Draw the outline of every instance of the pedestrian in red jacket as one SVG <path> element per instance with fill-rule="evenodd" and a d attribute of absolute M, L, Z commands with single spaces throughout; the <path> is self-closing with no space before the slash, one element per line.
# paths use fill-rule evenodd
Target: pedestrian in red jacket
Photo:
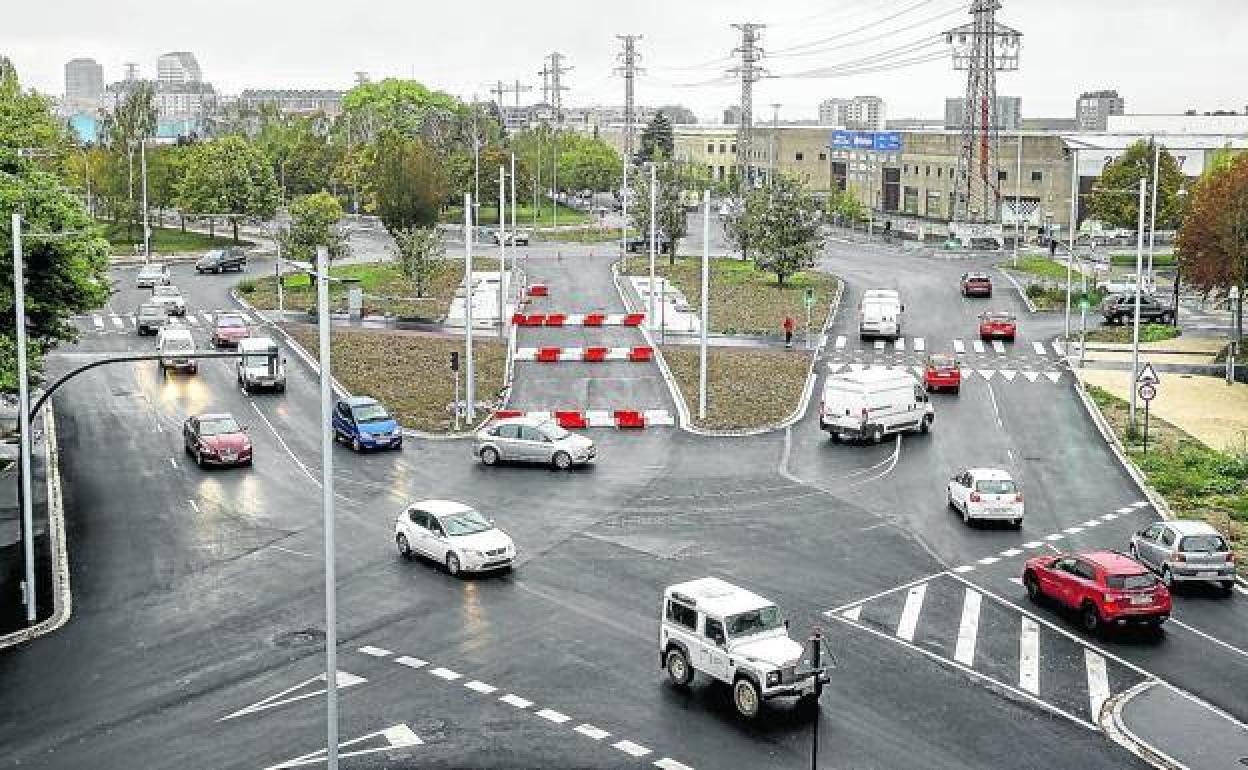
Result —
<path fill-rule="evenodd" d="M 785 337 L 785 347 L 792 348 L 792 340 L 795 327 L 795 322 L 790 316 L 786 316 L 783 322 L 783 329 Z"/>

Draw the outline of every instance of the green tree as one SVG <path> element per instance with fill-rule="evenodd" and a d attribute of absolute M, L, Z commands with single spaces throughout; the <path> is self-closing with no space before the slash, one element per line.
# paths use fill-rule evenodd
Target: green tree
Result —
<path fill-rule="evenodd" d="M 238 136 L 228 136 L 221 139 L 195 145 L 189 153 L 178 199 L 182 208 L 192 215 L 227 217 L 232 224 L 234 241 L 238 241 L 239 220 L 250 218 L 268 219 L 274 215 L 278 204 L 279 190 L 271 168 L 263 154 L 246 140 Z"/>
<path fill-rule="evenodd" d="M 421 139 L 393 136 L 382 139 L 368 173 L 368 187 L 376 199 L 377 211 L 383 223 L 392 234 L 399 230 L 431 226 L 436 223 L 439 211 L 449 193 L 450 185 L 445 166 L 436 153 Z"/>
<path fill-rule="evenodd" d="M 1141 179 L 1151 188 L 1153 172 L 1154 147 L 1150 141 L 1140 141 L 1132 145 L 1118 158 L 1107 165 L 1098 179 L 1089 200 L 1089 216 L 1113 227 L 1135 229 L 1138 224 L 1138 196 L 1136 192 Z M 1174 229 L 1178 227 L 1182 214 L 1182 200 L 1178 193 L 1184 182 L 1184 178 L 1176 160 L 1163 146 L 1160 154 L 1157 229 Z M 1149 210 L 1145 211 L 1145 221 L 1148 222 Z M 1152 205 L 1146 197 L 1146 206 Z"/>
<path fill-rule="evenodd" d="M 681 189 L 675 167 L 671 164 L 660 165 L 657 175 L 656 214 L 656 226 L 660 236 L 660 246 L 665 237 L 670 243 L 668 247 L 670 262 L 674 264 L 678 243 L 687 233 L 687 215 L 681 200 Z M 650 174 L 642 171 L 633 185 L 634 192 L 629 209 L 630 222 L 644 238 L 649 236 L 651 218 L 650 195 Z"/>
<path fill-rule="evenodd" d="M 674 136 L 671 122 L 665 113 L 659 112 L 643 130 L 640 136 L 640 148 L 638 154 L 638 160 L 644 162 L 672 158 L 674 151 Z"/>
<path fill-rule="evenodd" d="M 615 189 L 620 183 L 622 172 L 622 160 L 618 153 L 604 140 L 576 134 L 560 134 L 558 145 L 559 188 L 561 192 L 589 190 L 597 193 Z"/>
<path fill-rule="evenodd" d="M 158 225 L 164 226 L 164 211 L 176 205 L 185 171 L 188 149 L 182 146 L 170 145 L 151 149 L 148 153 L 147 163 L 148 167 L 148 189 L 149 205 L 156 209 Z"/>
<path fill-rule="evenodd" d="M 752 244 L 758 239 L 760 222 L 767 203 L 765 196 L 748 194 L 743 197 L 737 198 L 730 201 L 724 221 L 725 234 L 730 244 L 741 253 L 743 260 L 748 260 Z"/>
<path fill-rule="evenodd" d="M 864 221 L 867 217 L 866 207 L 848 190 L 834 191 L 829 195 L 827 203 L 827 210 L 829 214 L 839 217 L 842 221 L 851 223 Z"/>
<path fill-rule="evenodd" d="M 388 78 L 381 81 L 361 84 L 347 92 L 343 99 L 344 120 L 360 141 L 372 141 L 387 133 L 395 133 L 408 137 L 420 136 L 436 146 L 452 135 L 456 117 L 465 109 L 454 96 L 432 90 L 415 80 Z"/>
<path fill-rule="evenodd" d="M 1199 178 L 1191 194 L 1191 203 L 1178 234 L 1176 249 L 1181 258 L 1184 281 L 1208 291 L 1239 286 L 1242 298 L 1248 286 L 1248 154 L 1240 154 L 1228 163 L 1214 167 Z M 1242 302 L 1239 321 L 1242 329 Z"/>
<path fill-rule="evenodd" d="M 445 267 L 445 245 L 440 231 L 435 226 L 426 228 L 404 228 L 393 231 L 395 250 L 400 269 L 414 284 L 417 298 L 423 297 L 433 281 Z"/>
<path fill-rule="evenodd" d="M 330 261 L 350 255 L 349 241 L 339 225 L 344 213 L 338 199 L 325 191 L 295 198 L 289 206 L 290 226 L 279 233 L 284 255 L 295 260 L 316 262 L 318 246 L 325 246 Z"/>
<path fill-rule="evenodd" d="M 807 191 L 799 180 L 778 174 L 769 187 L 750 191 L 746 198 L 755 198 L 754 206 L 759 213 L 751 240 L 755 255 L 755 264 L 758 269 L 774 273 L 782 287 L 788 277 L 799 271 L 813 266 L 822 240 L 820 231 L 821 209 L 819 201 Z"/>

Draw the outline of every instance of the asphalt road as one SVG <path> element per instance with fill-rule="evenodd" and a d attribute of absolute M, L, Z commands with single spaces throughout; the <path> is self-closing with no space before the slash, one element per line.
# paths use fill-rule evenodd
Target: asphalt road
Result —
<path fill-rule="evenodd" d="M 958 396 L 939 396 L 934 431 L 874 447 L 830 444 L 812 413 L 788 431 L 747 439 L 706 439 L 675 430 L 592 431 L 602 457 L 596 466 L 567 473 L 517 466 L 484 469 L 460 441 L 408 441 L 401 452 L 359 456 L 335 447 L 341 736 L 356 768 L 808 767 L 811 718 L 780 702 L 747 725 L 734 715 L 727 688 L 699 681 L 689 692 L 674 691 L 657 665 L 658 613 L 664 585 L 715 574 L 769 596 L 783 607 L 797 637 L 823 626 L 838 661 L 819 713 L 823 768 L 1141 767 L 1089 725 L 1097 699 L 1157 676 L 1243 718 L 1248 717 L 1248 598 L 1217 599 L 1194 590 L 1176 598 L 1175 619 L 1163 634 L 1088 639 L 1055 609 L 1027 605 L 1017 578 L 1026 555 L 1056 548 L 1124 547 L 1129 533 L 1154 516 L 1087 420 L 1051 345 L 1056 323 L 1021 317 L 1020 338 L 1003 353 L 971 348 L 976 310 L 988 304 L 1021 310 L 1016 296 L 1003 291 L 986 304 L 960 300 L 955 278 L 974 261 L 944 261 L 833 241 L 823 264 L 847 278 L 849 289 L 820 367 L 916 362 L 913 338 L 923 337 L 925 351 L 948 350 L 961 338 L 977 372 Z M 154 363 L 98 368 L 67 387 L 57 400 L 76 614 L 63 631 L 0 656 L 0 766 L 51 768 L 270 768 L 324 748 L 323 617 L 317 389 L 313 376 L 291 355 L 287 394 L 246 396 L 225 362 L 205 362 L 198 377 L 160 376 Z M 392 542 L 393 516 L 404 501 L 432 497 L 463 500 L 494 516 L 520 547 L 521 559 L 511 574 L 454 580 L 432 564 L 399 560 Z M 967 528 L 945 507 L 943 483 L 960 467 L 983 463 L 1007 467 L 1023 482 L 1029 508 L 1023 530 Z M 229 410 L 249 425 L 258 458 L 253 468 L 201 471 L 183 456 L 178 426 L 189 412 Z M 562 263 L 535 245 L 528 269 L 556 286 L 550 308 L 573 312 L 614 307 L 600 261 L 564 247 Z M 853 332 L 856 295 L 872 287 L 898 287 L 906 298 L 907 349 L 864 347 Z M 84 339 L 50 364 L 67 368 L 88 354 L 153 347 L 106 313 L 82 320 Z M 194 313 L 228 305 L 229 276 L 194 276 L 182 265 L 173 269 Z M 532 408 L 597 376 L 573 364 L 538 369 L 546 383 L 515 391 Z M 132 271 L 118 271 L 117 312 L 137 304 Z"/>

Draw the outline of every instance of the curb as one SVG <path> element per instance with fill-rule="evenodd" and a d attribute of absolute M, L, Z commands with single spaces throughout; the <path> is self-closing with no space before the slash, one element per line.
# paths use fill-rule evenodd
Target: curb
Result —
<path fill-rule="evenodd" d="M 996 270 L 1004 276 L 1014 287 L 1022 299 L 1030 313 L 1037 313 L 1038 311 L 1033 301 L 1028 297 L 1023 289 L 1013 276 L 1005 268 L 997 267 Z"/>
<path fill-rule="evenodd" d="M 110 256 L 109 261 L 110 267 L 134 267 L 143 265 L 149 262 L 163 264 L 185 264 L 197 262 L 202 255 L 183 255 L 153 255 L 151 259 L 145 261 L 142 257 L 120 256 Z"/>
<path fill-rule="evenodd" d="M 267 325 L 276 331 L 291 349 L 316 376 L 320 377 L 320 366 L 314 357 L 299 344 L 296 340 L 277 324 L 268 319 L 264 312 L 256 308 L 240 297 L 235 290 L 231 289 L 230 296 L 238 305 L 264 319 Z M 405 427 L 401 429 L 404 436 L 429 440 L 455 440 L 469 438 L 475 436 L 475 431 L 443 434 L 430 433 Z M 340 398 L 346 398 L 352 395 L 336 378 L 331 376 L 331 389 Z"/>
<path fill-rule="evenodd" d="M 0 638 L 0 649 L 11 647 L 48 634 L 61 628 L 68 622 L 72 614 L 72 598 L 68 560 L 68 553 L 59 465 L 59 454 L 52 406 L 50 400 L 43 413 L 45 449 L 47 460 L 47 499 L 50 543 L 52 560 L 53 600 L 53 611 L 50 617 L 35 625 L 12 633 Z"/>
<path fill-rule="evenodd" d="M 1154 679 L 1141 682 L 1131 688 L 1112 697 L 1104 703 L 1096 721 L 1108 738 L 1115 743 L 1154 767 L 1163 770 L 1187 770 L 1185 766 L 1141 739 L 1128 728 L 1122 717 L 1122 711 L 1127 702 L 1149 689 L 1161 683 Z"/>

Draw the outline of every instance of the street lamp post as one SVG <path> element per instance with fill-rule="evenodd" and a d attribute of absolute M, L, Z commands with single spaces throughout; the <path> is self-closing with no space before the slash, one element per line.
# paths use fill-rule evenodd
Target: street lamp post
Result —
<path fill-rule="evenodd" d="M 22 216 L 13 212 L 11 219 L 12 231 L 16 345 L 18 370 L 20 450 L 20 480 L 23 553 L 25 564 L 24 581 L 27 624 L 33 626 L 36 616 L 36 593 L 35 589 L 33 507 L 31 474 L 32 450 L 30 415 L 24 286 L 24 269 L 21 238 Z"/>
<path fill-rule="evenodd" d="M 1130 386 L 1129 425 L 1132 432 L 1136 430 L 1136 413 L 1137 391 L 1135 380 L 1139 372 L 1139 342 L 1144 242 L 1144 215 L 1147 184 L 1143 177 L 1139 180 L 1138 203 L 1137 251 L 1135 296 L 1133 320 L 1132 349 L 1132 364 Z"/>
<path fill-rule="evenodd" d="M 709 309 L 709 266 L 710 246 L 709 242 L 710 226 L 710 190 L 704 190 L 703 195 L 704 220 L 703 225 L 703 248 L 701 278 L 701 309 L 699 367 L 699 400 L 698 407 L 699 419 L 706 419 L 708 378 L 707 367 L 707 356 Z"/>
<path fill-rule="evenodd" d="M 333 478 L 333 445 L 330 431 L 326 427 L 332 422 L 332 388 L 329 303 L 329 262 L 327 248 L 320 246 L 317 255 L 318 341 L 319 347 L 322 476 L 321 480 L 324 539 L 324 576 L 326 631 L 327 765 L 330 770 L 338 770 L 338 716 L 335 542 Z"/>
<path fill-rule="evenodd" d="M 650 162 L 650 178 L 649 243 L 649 324 L 653 325 L 656 317 L 655 308 L 655 284 L 657 237 L 657 164 Z"/>
<path fill-rule="evenodd" d="M 149 224 L 148 213 L 147 170 L 145 147 L 146 147 L 146 137 L 142 137 L 140 141 L 141 171 L 142 185 L 143 226 L 144 260 L 146 264 L 150 259 L 150 239 L 151 233 Z"/>

